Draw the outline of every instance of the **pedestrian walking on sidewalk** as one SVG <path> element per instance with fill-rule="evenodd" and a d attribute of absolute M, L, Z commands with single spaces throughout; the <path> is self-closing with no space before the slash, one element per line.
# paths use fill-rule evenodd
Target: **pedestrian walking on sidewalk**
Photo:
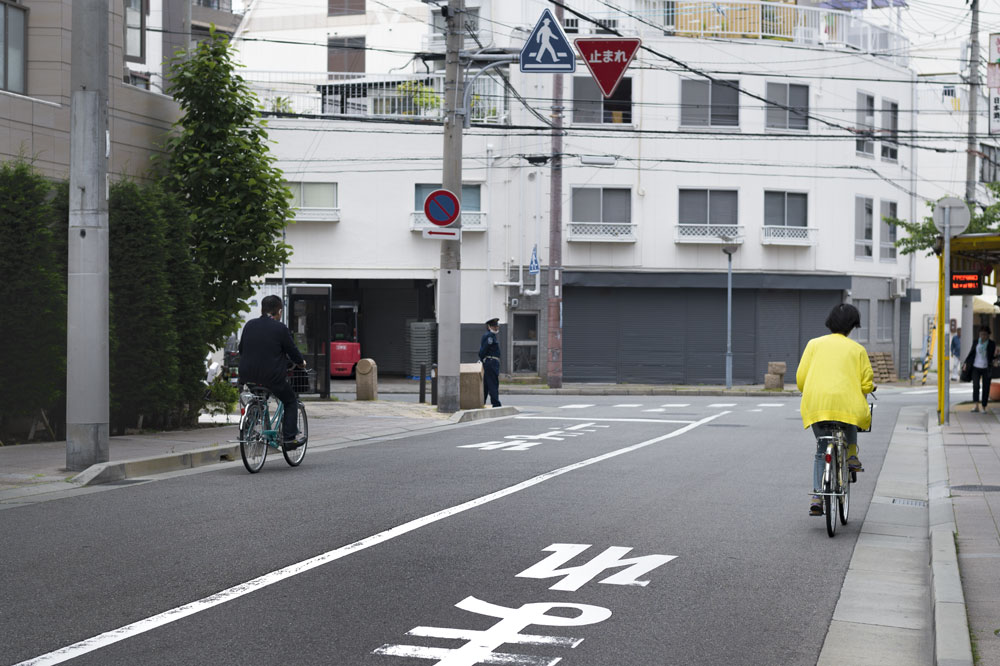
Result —
<path fill-rule="evenodd" d="M 961 359 L 960 355 L 961 343 L 960 339 L 961 329 L 958 329 L 955 334 L 951 339 L 951 343 L 950 347 L 951 351 L 950 362 L 950 373 L 952 381 L 959 381 L 959 372 L 961 365 Z"/>
<path fill-rule="evenodd" d="M 499 387 L 500 351 L 498 332 L 499 334 L 499 318 L 492 318 L 486 322 L 487 332 L 481 337 L 481 345 L 478 355 L 483 368 L 484 403 L 487 397 L 491 400 L 491 407 L 501 407 L 498 395 Z"/>
<path fill-rule="evenodd" d="M 991 378 L 993 364 L 996 353 L 996 343 L 990 339 L 991 329 L 985 325 L 979 328 L 979 338 L 975 342 L 965 360 L 964 367 L 971 369 L 971 375 L 973 391 L 974 412 L 980 411 L 980 401 L 982 406 L 982 411 L 986 411 L 990 392 Z M 981 389 L 981 402 L 980 399 L 980 387 Z"/>
<path fill-rule="evenodd" d="M 831 334 L 809 340 L 799 363 L 796 375 L 797 386 L 802 394 L 800 410 L 804 428 L 811 427 L 817 440 L 813 474 L 813 493 L 819 493 L 825 460 L 826 445 L 817 438 L 831 435 L 834 428 L 844 430 L 848 446 L 848 466 L 852 472 L 864 471 L 858 456 L 857 437 L 858 430 L 871 428 L 871 412 L 865 395 L 874 391 L 873 372 L 866 349 L 847 337 L 855 328 L 860 328 L 860 313 L 852 304 L 839 304 L 833 308 L 825 323 Z M 813 495 L 810 507 L 810 515 L 823 516 L 822 502 L 819 495 Z"/>

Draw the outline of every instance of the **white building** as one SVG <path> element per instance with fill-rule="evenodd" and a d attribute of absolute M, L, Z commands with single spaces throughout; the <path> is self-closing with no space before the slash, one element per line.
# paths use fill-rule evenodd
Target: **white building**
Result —
<path fill-rule="evenodd" d="M 575 74 L 566 76 L 561 213 L 564 304 L 562 316 L 564 380 L 720 383 L 725 376 L 727 240 L 735 237 L 733 317 L 734 381 L 761 382 L 768 361 L 787 361 L 790 378 L 806 340 L 820 333 L 831 306 L 849 298 L 862 310 L 863 328 L 856 336 L 871 352 L 890 352 L 900 373 L 906 373 L 910 346 L 909 259 L 896 256 L 895 231 L 880 218 L 925 214 L 914 192 L 913 152 L 904 138 L 912 128 L 915 88 L 903 36 L 853 13 L 769 2 L 622 0 L 619 12 L 596 0 L 572 2 L 573 8 L 606 28 L 568 14 L 563 23 L 570 37 L 610 30 L 641 37 L 644 45 L 611 98 L 604 99 L 581 61 Z M 246 79 L 258 90 L 265 108 L 282 113 L 268 123 L 274 152 L 298 199 L 297 223 L 287 230 L 295 254 L 285 270 L 288 281 L 331 283 L 335 299 L 360 302 L 362 354 L 376 359 L 383 373 L 408 373 L 407 321 L 434 319 L 439 242 L 423 239 L 422 198 L 441 181 L 442 142 L 440 121 L 444 40 L 440 7 L 415 0 L 255 1 L 238 32 Z M 545 375 L 548 318 L 544 299 L 549 251 L 551 133 L 543 123 L 551 115 L 553 75 L 521 74 L 516 64 L 504 69 L 509 89 L 494 70 L 476 80 L 463 150 L 462 360 L 474 360 L 484 320 L 498 315 L 503 323 L 505 371 Z M 547 2 L 468 1 L 466 48 L 496 54 L 519 51 Z M 526 270 L 535 244 L 542 266 L 540 292 Z M 472 61 L 469 78 L 491 61 L 481 57 Z"/>

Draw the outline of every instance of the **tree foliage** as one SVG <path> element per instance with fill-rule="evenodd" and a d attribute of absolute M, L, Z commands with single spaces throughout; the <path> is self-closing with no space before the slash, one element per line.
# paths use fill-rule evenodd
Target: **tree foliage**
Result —
<path fill-rule="evenodd" d="M 909 254 L 926 249 L 928 255 L 933 253 L 936 241 L 942 236 L 935 225 L 931 214 L 918 222 L 907 221 L 895 218 L 885 218 L 888 223 L 904 230 L 907 234 L 895 242 L 901 254 Z M 1000 183 L 987 183 L 987 187 L 996 202 L 979 210 L 974 207 L 970 207 L 970 223 L 968 227 L 963 233 L 967 234 L 988 232 L 1000 230 Z M 936 206 L 935 202 L 926 202 L 932 214 Z"/>
<path fill-rule="evenodd" d="M 237 313 L 247 309 L 246 301 L 253 293 L 253 281 L 278 269 L 290 254 L 280 236 L 290 216 L 290 194 L 268 150 L 264 121 L 260 118 L 256 98 L 244 80 L 237 75 L 228 38 L 212 30 L 209 38 L 199 43 L 192 52 L 171 60 L 171 85 L 168 91 L 179 104 L 183 115 L 167 143 L 169 165 L 164 187 L 179 198 L 190 219 L 193 256 L 202 273 L 202 295 L 205 306 L 207 341 L 217 347 L 238 327 Z"/>
<path fill-rule="evenodd" d="M 53 235 L 53 209 L 50 203 L 52 185 L 24 160 L 0 164 L 0 301 L 3 305 L 0 317 L 0 328 L 3 332 L 3 343 L 0 347 L 0 364 L 5 380 L 0 383 L 0 434 L 7 435 L 16 416 L 36 417 L 42 409 L 51 410 L 59 401 L 65 390 L 66 291 L 65 262 L 56 255 L 56 247 L 65 246 L 65 239 L 56 240 Z"/>

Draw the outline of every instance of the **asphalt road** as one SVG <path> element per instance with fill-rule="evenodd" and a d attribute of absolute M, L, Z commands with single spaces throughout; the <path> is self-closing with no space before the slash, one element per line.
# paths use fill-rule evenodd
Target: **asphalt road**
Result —
<path fill-rule="evenodd" d="M 519 417 L 483 422 L 353 447 L 310 451 L 300 468 L 288 468 L 280 456 L 270 456 L 263 472 L 250 477 L 239 463 L 0 512 L 2 534 L 0 663 L 297 665 L 517 664 L 616 665 L 721 664 L 816 664 L 900 405 L 931 401 L 932 395 L 883 390 L 873 433 L 860 436 L 866 471 L 852 491 L 851 523 L 829 539 L 822 519 L 807 516 L 813 445 L 792 398 L 510 396 L 531 409 Z"/>

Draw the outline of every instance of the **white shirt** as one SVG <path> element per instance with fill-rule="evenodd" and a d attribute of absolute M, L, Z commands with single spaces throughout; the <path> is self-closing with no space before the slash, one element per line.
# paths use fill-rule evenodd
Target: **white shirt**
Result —
<path fill-rule="evenodd" d="M 974 362 L 974 367 L 982 369 L 987 368 L 987 360 L 986 356 L 988 343 L 988 340 L 985 341 L 979 340 L 976 346 L 976 352 Z"/>

